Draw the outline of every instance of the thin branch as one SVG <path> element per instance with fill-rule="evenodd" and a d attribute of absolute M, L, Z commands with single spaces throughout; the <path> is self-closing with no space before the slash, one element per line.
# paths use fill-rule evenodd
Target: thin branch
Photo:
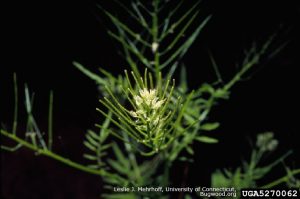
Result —
<path fill-rule="evenodd" d="M 172 24 L 170 28 L 163 34 L 161 36 L 159 39 L 159 41 L 162 41 L 165 37 L 174 32 L 175 29 L 187 18 L 198 5 L 201 2 L 198 2 L 188 10 L 176 23 Z M 179 4 L 177 8 L 175 9 L 179 8 L 180 4 Z M 172 14 L 171 12 L 170 14 Z"/>
<path fill-rule="evenodd" d="M 49 100 L 49 104 L 48 121 L 48 148 L 51 152 L 53 141 L 53 91 L 50 92 Z"/>
<path fill-rule="evenodd" d="M 96 170 L 88 168 L 88 167 L 78 163 L 72 161 L 57 154 L 50 151 L 46 149 L 42 149 L 28 142 L 17 136 L 2 129 L 1 130 L 1 134 L 18 143 L 25 147 L 34 151 L 41 155 L 47 156 L 65 164 L 69 166 L 88 173 L 97 175 L 104 176 L 106 175 L 106 172 L 103 170 Z"/>
<path fill-rule="evenodd" d="M 219 70 L 219 68 L 216 62 L 211 53 L 209 53 L 209 55 L 212 65 L 217 77 L 217 82 L 215 83 L 223 83 L 223 79 Z"/>
<path fill-rule="evenodd" d="M 176 45 L 180 38 L 182 38 L 185 32 L 190 26 L 195 19 L 199 13 L 198 10 L 189 20 L 185 25 L 179 32 L 172 42 L 173 43 L 170 43 L 166 49 L 164 50 L 166 51 L 161 52 L 162 55 L 168 52 L 169 51 Z"/>
<path fill-rule="evenodd" d="M 88 77 L 93 80 L 99 84 L 106 85 L 107 82 L 102 78 L 96 74 L 92 72 L 87 69 L 82 65 L 79 63 L 74 61 L 73 64 L 75 67 Z"/>
<path fill-rule="evenodd" d="M 271 188 L 283 183 L 288 181 L 291 174 L 292 175 L 299 175 L 300 173 L 300 169 L 295 169 L 297 170 L 290 171 L 290 173 L 270 183 L 262 186 L 260 188 L 266 189 Z"/>
<path fill-rule="evenodd" d="M 17 146 L 10 147 L 2 145 L 1 144 L 1 149 L 4 150 L 11 152 L 13 152 L 17 150 L 22 147 L 22 144 L 18 143 L 20 144 L 15 145 Z"/>
<path fill-rule="evenodd" d="M 16 134 L 17 128 L 18 112 L 18 92 L 17 79 L 16 74 L 15 72 L 13 76 L 14 86 L 14 111 L 13 122 L 12 133 L 15 134 Z"/>
<path fill-rule="evenodd" d="M 114 33 L 110 31 L 108 31 L 108 33 L 111 37 L 115 39 L 123 45 L 123 47 L 127 49 L 131 52 L 146 66 L 150 68 L 151 68 L 151 66 L 149 60 L 145 57 L 143 55 L 137 48 L 134 43 L 127 38 L 127 43 L 124 38 L 127 37 L 120 32 L 120 36 L 119 36 Z"/>
<path fill-rule="evenodd" d="M 40 144 L 44 149 L 47 149 L 47 146 L 44 140 L 40 130 L 32 114 L 33 101 L 33 97 L 30 97 L 29 92 L 29 90 L 26 84 L 25 87 L 25 99 L 26 109 L 28 116 L 28 128 L 34 128 L 29 130 L 29 131 L 34 130 L 32 131 L 36 134 Z"/>
<path fill-rule="evenodd" d="M 185 41 L 183 45 L 176 50 L 162 65 L 161 63 L 160 69 L 162 69 L 169 65 L 172 62 L 176 59 L 178 61 L 178 59 L 180 59 L 186 53 L 189 48 L 193 43 L 201 31 L 205 26 L 209 20 L 210 20 L 211 16 L 207 16 L 196 29 L 190 37 Z M 177 59 L 175 58 L 179 58 Z"/>
<path fill-rule="evenodd" d="M 142 26 L 148 30 L 149 31 L 150 29 L 147 24 L 142 22 L 139 18 L 139 17 L 135 15 L 132 11 L 131 12 L 129 8 L 128 8 L 122 3 L 118 0 L 112 0 L 114 1 L 122 8 L 134 19 Z"/>
<path fill-rule="evenodd" d="M 117 18 L 110 13 L 104 9 L 102 7 L 98 6 L 110 19 L 110 20 L 115 23 L 114 24 L 115 26 L 120 28 L 126 32 L 138 41 L 147 46 L 151 47 L 151 46 L 148 42 L 143 40 L 140 36 L 140 35 L 136 33 L 132 30 L 125 24 L 122 22 Z"/>

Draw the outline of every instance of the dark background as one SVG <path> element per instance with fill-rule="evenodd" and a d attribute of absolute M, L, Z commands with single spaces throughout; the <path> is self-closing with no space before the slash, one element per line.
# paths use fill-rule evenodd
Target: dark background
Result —
<path fill-rule="evenodd" d="M 252 0 L 240 1 L 236 0 L 222 1 L 211 0 L 201 4 L 202 16 L 213 13 L 213 18 L 184 58 L 187 67 L 191 88 L 195 88 L 205 81 L 213 80 L 214 76 L 213 70 L 209 64 L 208 51 L 212 52 L 220 66 L 225 79 L 229 79 L 237 69 L 234 64 L 242 59 L 242 50 L 250 46 L 252 41 L 262 42 L 279 29 L 278 44 L 289 41 L 289 45 L 274 59 L 254 69 L 255 75 L 248 81 L 242 82 L 233 88 L 230 100 L 221 102 L 214 110 L 210 119 L 221 122 L 222 127 L 211 133 L 221 141 L 216 145 L 196 145 L 195 162 L 190 169 L 188 177 L 188 185 L 209 185 L 210 173 L 217 168 L 229 167 L 234 168 L 240 165 L 240 161 L 249 157 L 250 149 L 249 138 L 255 138 L 255 134 L 267 131 L 273 131 L 280 144 L 276 153 L 269 156 L 269 162 L 288 150 L 293 148 L 294 154 L 286 160 L 288 165 L 295 167 L 300 165 L 299 156 L 300 152 L 297 139 L 299 132 L 299 75 L 298 71 L 300 50 L 299 30 L 300 9 L 298 1 L 266 1 Z M 106 34 L 106 28 L 113 27 L 96 6 L 96 1 L 79 1 L 71 3 L 58 1 L 40 2 L 18 2 L 12 1 L 2 6 L 3 12 L 1 32 L 5 34 L 1 36 L 2 59 L 0 65 L 0 119 L 2 124 L 10 125 L 12 120 L 13 100 L 13 71 L 18 74 L 19 93 L 22 97 L 24 83 L 28 83 L 29 87 L 36 94 L 34 112 L 41 129 L 47 130 L 47 109 L 49 90 L 54 89 L 54 113 L 55 151 L 75 161 L 82 161 L 81 155 L 84 151 L 82 141 L 86 129 L 91 128 L 100 118 L 94 108 L 99 106 L 96 85 L 71 65 L 73 60 L 79 61 L 90 69 L 96 71 L 98 67 L 102 67 L 116 74 L 121 73 L 126 65 L 117 52 L 118 45 Z M 44 157 L 37 157 L 29 150 L 23 149 L 13 153 L 1 152 L 1 198 L 98 198 L 101 192 L 101 180 L 97 177 L 76 170 Z M 173 171 L 177 176 L 172 178 L 175 184 L 180 182 L 183 165 L 178 163 Z M 20 130 L 24 125 L 25 114 L 22 98 L 20 98 Z M 284 174 L 283 167 L 279 167 L 267 178 L 274 179 Z M 98 1 L 98 3 L 113 7 L 109 1 Z M 14 144 L 6 141 L 1 136 L 1 143 Z M 128 16 L 124 16 L 124 20 L 128 20 Z M 190 1 L 191 5 L 196 1 Z"/>

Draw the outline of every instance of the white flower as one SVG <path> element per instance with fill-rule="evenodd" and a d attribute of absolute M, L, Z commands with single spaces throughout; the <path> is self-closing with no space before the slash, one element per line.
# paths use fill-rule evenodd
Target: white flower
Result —
<path fill-rule="evenodd" d="M 157 93 L 155 89 L 150 89 L 149 93 L 149 97 L 150 99 L 154 99 Z"/>
<path fill-rule="evenodd" d="M 132 111 L 129 112 L 131 116 L 137 118 L 138 116 L 136 112 Z"/>
<path fill-rule="evenodd" d="M 149 100 L 149 101 L 153 100 L 156 96 L 156 91 L 155 89 L 151 89 L 149 90 L 145 88 L 139 91 L 141 98 L 142 98 L 147 101 Z"/>
<path fill-rule="evenodd" d="M 144 88 L 139 90 L 138 95 L 133 96 L 134 102 L 136 106 L 135 105 L 135 110 L 133 110 L 129 112 L 132 117 L 136 119 L 135 121 L 137 125 L 136 128 L 137 129 L 141 131 L 147 131 L 151 137 L 152 136 L 158 137 L 162 136 L 160 134 L 164 125 L 165 119 L 165 117 L 169 117 L 162 114 L 161 114 L 163 106 L 164 102 L 165 104 L 166 99 L 163 99 L 159 98 L 158 93 L 156 89 L 150 89 Z"/>
<path fill-rule="evenodd" d="M 137 106 L 140 106 L 141 105 L 143 101 L 141 97 L 139 96 L 134 96 L 134 99 Z"/>
<path fill-rule="evenodd" d="M 137 115 L 142 117 L 145 118 L 147 117 L 145 110 L 140 110 L 142 109 L 136 111 Z"/>
<path fill-rule="evenodd" d="M 153 121 L 153 125 L 157 125 L 159 121 L 160 118 L 158 117 Z"/>
<path fill-rule="evenodd" d="M 145 88 L 139 91 L 140 96 L 134 96 L 134 98 L 135 102 L 138 107 L 144 103 L 148 107 L 152 109 L 156 109 L 160 108 L 164 101 L 165 100 L 159 100 L 158 96 L 157 98 L 157 93 L 156 89 L 151 89 L 149 90 Z"/>
<path fill-rule="evenodd" d="M 160 100 L 152 104 L 152 108 L 155 109 L 159 109 L 163 104 L 165 100 Z"/>
<path fill-rule="evenodd" d="M 155 53 L 157 50 L 159 46 L 160 45 L 156 42 L 153 42 L 151 48 L 152 48 L 152 52 Z"/>

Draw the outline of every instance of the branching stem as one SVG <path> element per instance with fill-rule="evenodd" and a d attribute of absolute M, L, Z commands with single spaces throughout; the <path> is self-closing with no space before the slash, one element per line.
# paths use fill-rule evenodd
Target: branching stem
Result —
<path fill-rule="evenodd" d="M 292 175 L 296 175 L 300 174 L 300 169 L 295 169 L 297 170 L 293 170 L 288 174 L 268 184 L 261 186 L 260 188 L 266 189 L 274 187 L 280 184 L 288 181 L 291 174 Z"/>
<path fill-rule="evenodd" d="M 109 175 L 106 171 L 102 170 L 98 170 L 92 169 L 88 167 L 70 160 L 59 155 L 47 149 L 42 149 L 28 142 L 17 136 L 2 129 L 1 130 L 1 134 L 20 144 L 25 147 L 34 151 L 38 153 L 37 154 L 46 156 L 56 160 L 65 164 L 69 166 L 88 173 L 101 176 L 105 176 Z"/>

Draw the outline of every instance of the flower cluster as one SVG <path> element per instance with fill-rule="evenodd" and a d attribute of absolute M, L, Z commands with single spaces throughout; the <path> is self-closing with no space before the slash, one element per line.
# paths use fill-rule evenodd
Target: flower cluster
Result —
<path fill-rule="evenodd" d="M 278 142 L 275 138 L 274 140 L 274 134 L 271 132 L 265 132 L 267 133 L 260 134 L 257 136 L 257 140 L 256 144 L 258 148 L 259 147 L 262 151 L 274 151 L 276 148 L 278 144 Z"/>
<path fill-rule="evenodd" d="M 106 117 L 110 117 L 111 122 L 117 127 L 114 131 L 111 131 L 112 134 L 121 139 L 123 139 L 124 133 L 128 135 L 133 140 L 142 145 L 146 146 L 146 148 L 140 147 L 136 148 L 144 155 L 152 155 L 157 152 L 166 148 L 173 140 L 177 132 L 177 128 L 175 128 L 176 118 L 180 109 L 180 96 L 176 100 L 173 92 L 175 84 L 175 79 L 170 86 L 170 80 L 162 81 L 162 77 L 156 82 L 153 81 L 152 74 L 147 72 L 147 69 L 143 77 L 137 74 L 131 73 L 134 81 L 131 80 L 126 70 L 125 75 L 127 83 L 122 89 L 124 94 L 131 105 L 131 109 L 128 109 L 122 104 L 111 90 L 106 86 L 107 92 L 110 96 L 110 99 L 107 97 L 99 101 L 112 113 L 112 117 L 100 109 L 96 109 Z"/>
<path fill-rule="evenodd" d="M 139 90 L 139 95 L 134 96 L 135 111 L 130 111 L 131 116 L 135 118 L 136 120 L 137 128 L 142 131 L 149 135 L 149 139 L 151 137 L 157 137 L 157 134 L 163 131 L 162 129 L 161 129 L 166 118 L 161 115 L 164 103 L 165 103 L 166 99 L 159 99 L 156 89 L 151 89 L 149 90 L 146 88 Z"/>

